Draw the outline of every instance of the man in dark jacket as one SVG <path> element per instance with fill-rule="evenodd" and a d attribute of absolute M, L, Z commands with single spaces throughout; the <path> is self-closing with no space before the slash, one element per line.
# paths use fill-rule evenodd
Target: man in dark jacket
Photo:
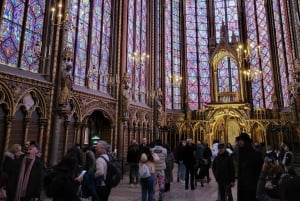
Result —
<path fill-rule="evenodd" d="M 191 190 L 193 190 L 195 189 L 195 185 L 194 181 L 195 177 L 195 168 L 196 160 L 195 156 L 196 146 L 197 145 L 193 144 L 192 139 L 188 139 L 187 141 L 187 145 L 183 148 L 183 164 L 184 164 L 186 169 L 185 180 L 185 189 L 187 190 L 189 186 L 189 180 L 190 182 Z M 190 177 L 190 181 L 189 179 Z"/>
<path fill-rule="evenodd" d="M 139 181 L 139 163 L 140 149 L 138 144 L 137 144 L 136 140 L 132 140 L 132 142 L 128 149 L 127 157 L 127 161 L 129 164 L 130 168 L 129 179 L 130 187 L 136 187 Z"/>
<path fill-rule="evenodd" d="M 177 182 L 181 182 L 184 183 L 185 181 L 185 171 L 186 173 L 185 165 L 183 163 L 183 149 L 186 145 L 186 141 L 184 140 L 182 140 L 178 145 L 176 149 L 176 154 L 175 156 L 177 164 L 178 162 L 177 178 Z"/>
<path fill-rule="evenodd" d="M 10 170 L 8 173 L 9 179 L 7 188 L 8 192 L 8 201 L 18 200 L 25 201 L 39 200 L 41 192 L 44 172 L 44 166 L 42 160 L 36 155 L 39 153 L 40 147 L 35 141 L 31 141 L 28 150 L 27 154 L 13 161 L 11 165 Z"/>
<path fill-rule="evenodd" d="M 239 150 L 238 161 L 238 189 L 237 187 L 238 195 L 238 201 L 256 201 L 256 188 L 261 169 L 262 167 L 263 161 L 261 157 L 261 154 L 255 150 L 252 146 L 252 141 L 248 134 L 244 133 L 241 133 L 238 139 Z"/>
<path fill-rule="evenodd" d="M 226 150 L 225 144 L 223 143 L 219 143 L 218 146 L 218 154 L 214 160 L 213 163 L 212 169 L 215 177 L 218 184 L 218 191 L 220 195 L 220 201 L 226 201 L 224 200 L 233 201 L 232 192 L 231 194 L 231 189 L 234 185 L 235 179 L 235 174 L 233 160 L 232 158 Z"/>

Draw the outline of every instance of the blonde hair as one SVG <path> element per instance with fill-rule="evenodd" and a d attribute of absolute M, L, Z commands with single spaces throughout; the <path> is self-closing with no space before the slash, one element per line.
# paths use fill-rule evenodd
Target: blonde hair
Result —
<path fill-rule="evenodd" d="M 145 153 L 142 153 L 140 160 L 140 161 L 144 163 L 148 161 L 148 157 L 147 156 Z"/>
<path fill-rule="evenodd" d="M 22 150 L 22 146 L 19 144 L 13 144 L 10 149 L 10 152 L 14 154 L 18 153 L 16 152 L 21 152 Z"/>

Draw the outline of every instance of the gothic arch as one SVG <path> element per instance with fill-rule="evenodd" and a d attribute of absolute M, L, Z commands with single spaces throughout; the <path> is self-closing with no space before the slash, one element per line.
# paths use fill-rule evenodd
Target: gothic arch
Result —
<path fill-rule="evenodd" d="M 184 123 L 180 125 L 179 130 L 179 138 L 187 139 L 189 138 L 193 139 L 194 138 L 194 134 L 193 129 L 194 131 L 192 124 L 188 122 L 184 122 Z"/>
<path fill-rule="evenodd" d="M 20 108 L 22 108 L 25 113 L 27 117 L 31 117 L 32 112 L 37 111 L 40 116 L 41 119 L 46 119 L 47 117 L 47 113 L 46 100 L 45 102 L 44 97 L 38 88 L 30 88 L 23 92 L 23 93 L 18 99 L 15 106 L 13 113 L 15 114 L 19 109 Z"/>
<path fill-rule="evenodd" d="M 109 110 L 108 111 L 108 107 L 102 107 L 105 106 L 102 101 L 96 101 L 89 103 L 86 107 L 86 112 L 82 114 L 81 119 L 82 120 L 86 118 L 86 117 L 90 115 L 94 112 L 97 111 L 101 111 L 106 118 L 113 124 L 115 124 L 115 117 L 113 116 L 115 113 Z"/>
<path fill-rule="evenodd" d="M 264 125 L 257 121 L 255 122 L 251 125 L 251 137 L 253 140 L 253 142 L 256 142 L 261 143 L 266 142 L 266 130 L 264 126 Z"/>
<path fill-rule="evenodd" d="M 237 59 L 234 52 L 232 51 L 230 47 L 226 48 L 228 49 L 216 49 L 216 50 L 213 55 L 211 60 L 213 69 L 215 71 L 219 63 L 223 58 L 227 56 L 228 57 L 229 57 L 236 62 L 237 62 Z"/>
<path fill-rule="evenodd" d="M 80 122 L 82 121 L 81 116 L 82 118 L 82 114 L 79 102 L 76 98 L 77 97 L 71 97 L 70 102 L 70 104 L 72 108 L 72 115 L 69 116 L 73 116 L 73 115 L 78 119 L 76 120 Z"/>
<path fill-rule="evenodd" d="M 8 116 L 12 116 L 13 115 L 13 111 L 12 109 L 14 104 L 13 97 L 13 96 L 10 89 L 9 89 L 5 83 L 0 81 L 0 105 L 3 105 L 5 110 L 6 110 Z"/>

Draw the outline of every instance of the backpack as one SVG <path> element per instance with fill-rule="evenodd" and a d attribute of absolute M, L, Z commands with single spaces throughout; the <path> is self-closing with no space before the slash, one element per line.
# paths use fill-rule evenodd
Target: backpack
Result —
<path fill-rule="evenodd" d="M 150 177 L 151 174 L 150 173 L 149 167 L 144 163 L 140 166 L 139 170 L 139 174 L 140 178 L 146 178 Z"/>
<path fill-rule="evenodd" d="M 108 186 L 110 188 L 116 187 L 119 184 L 122 177 L 122 174 L 120 162 L 117 159 L 110 157 L 108 161 L 104 156 L 99 156 L 102 158 L 106 161 L 107 165 L 107 170 L 106 177 L 104 181 L 107 187 Z"/>

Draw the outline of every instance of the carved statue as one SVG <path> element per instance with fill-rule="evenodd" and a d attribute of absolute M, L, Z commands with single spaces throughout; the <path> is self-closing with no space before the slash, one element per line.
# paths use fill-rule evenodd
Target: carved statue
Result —
<path fill-rule="evenodd" d="M 159 121 L 161 121 L 163 113 L 162 100 L 163 96 L 162 98 L 162 92 L 160 88 L 158 89 L 157 89 L 156 93 L 154 98 L 155 98 L 156 109 L 158 120 Z"/>
<path fill-rule="evenodd" d="M 122 108 L 123 116 L 126 117 L 128 116 L 129 103 L 130 99 L 130 80 L 129 76 L 125 73 L 124 72 L 122 84 L 123 85 L 122 90 Z"/>
<path fill-rule="evenodd" d="M 295 106 L 296 108 L 295 103 L 295 98 L 293 88 L 290 84 L 290 86 L 288 86 L 289 98 L 289 111 L 291 112 L 293 121 L 297 120 L 296 119 L 297 114 L 296 111 Z"/>
<path fill-rule="evenodd" d="M 271 98 L 273 105 L 272 114 L 273 118 L 278 118 L 279 107 L 278 106 L 277 97 L 274 93 Z"/>
<path fill-rule="evenodd" d="M 73 80 L 73 78 L 71 74 L 72 65 L 66 65 L 66 68 L 62 71 L 61 84 L 61 90 L 59 100 L 59 105 L 67 105 L 69 101 L 70 96 L 70 92 L 72 88 Z"/>
<path fill-rule="evenodd" d="M 63 54 L 62 57 L 65 67 L 62 72 L 61 79 L 61 90 L 59 96 L 59 105 L 68 105 L 70 96 L 70 91 L 72 90 L 73 80 L 72 74 L 71 71 L 73 63 L 73 52 L 72 48 L 68 47 L 66 47 L 62 53 Z"/>

